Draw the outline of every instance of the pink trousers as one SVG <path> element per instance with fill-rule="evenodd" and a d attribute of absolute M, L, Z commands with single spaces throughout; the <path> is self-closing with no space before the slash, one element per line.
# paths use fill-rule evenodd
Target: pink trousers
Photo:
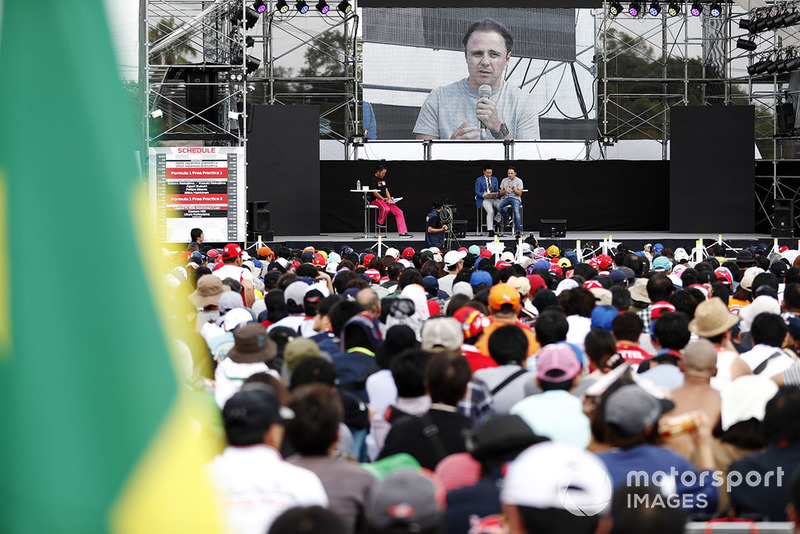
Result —
<path fill-rule="evenodd" d="M 407 233 L 407 229 L 402 210 L 394 204 L 387 204 L 384 200 L 376 199 L 371 202 L 371 204 L 379 207 L 378 223 L 382 225 L 385 221 L 388 213 L 392 213 L 395 217 L 399 234 L 403 234 Z"/>

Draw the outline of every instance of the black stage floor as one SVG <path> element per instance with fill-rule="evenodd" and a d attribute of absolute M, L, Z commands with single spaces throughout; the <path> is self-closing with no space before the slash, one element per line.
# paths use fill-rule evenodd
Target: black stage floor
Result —
<path fill-rule="evenodd" d="M 564 249 L 575 249 L 578 240 L 583 248 L 599 249 L 604 240 L 609 238 L 616 244 L 623 243 L 631 250 L 640 250 L 648 243 L 660 243 L 673 249 L 683 247 L 688 251 L 694 248 L 697 240 L 702 239 L 705 248 L 721 239 L 727 248 L 738 249 L 762 243 L 772 246 L 773 238 L 766 234 L 739 234 L 685 233 L 625 231 L 616 232 L 582 231 L 568 231 L 565 238 L 540 238 L 538 232 L 521 234 L 526 241 L 538 240 L 539 245 L 546 247 L 554 244 Z M 334 233 L 328 234 L 297 236 L 276 236 L 270 241 L 263 241 L 267 245 L 283 245 L 293 248 L 303 248 L 307 246 L 338 251 L 345 246 L 349 246 L 357 252 L 362 252 L 370 249 L 377 250 L 378 239 L 373 237 L 366 238 L 360 233 Z M 397 233 L 391 233 L 380 241 L 384 247 L 394 247 L 400 250 L 410 246 L 416 250 L 424 249 L 424 233 L 418 232 L 410 239 L 399 239 Z M 465 237 L 454 240 L 452 249 L 461 246 L 468 247 L 474 244 L 485 245 L 493 240 L 486 236 L 468 232 Z M 779 246 L 787 245 L 791 248 L 798 248 L 798 238 L 778 238 Z M 513 248 L 515 243 L 512 235 L 507 234 L 499 239 L 508 248 Z M 246 242 L 246 248 L 252 252 L 255 248 L 254 242 Z"/>

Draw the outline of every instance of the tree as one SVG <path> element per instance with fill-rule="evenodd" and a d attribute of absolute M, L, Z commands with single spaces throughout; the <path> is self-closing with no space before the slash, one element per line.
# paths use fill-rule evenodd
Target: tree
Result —
<path fill-rule="evenodd" d="M 171 65 L 192 63 L 191 59 L 197 54 L 188 38 L 182 38 L 177 40 L 161 51 L 157 55 L 150 57 L 150 64 Z M 173 16 L 168 19 L 162 19 L 153 26 L 148 29 L 148 39 L 150 43 L 155 43 L 169 35 L 179 28 Z"/>
<path fill-rule="evenodd" d="M 608 95 L 608 133 L 622 139 L 662 139 L 663 107 L 667 106 L 667 134 L 669 130 L 669 107 L 676 105 L 709 105 L 724 102 L 725 82 L 714 67 L 706 66 L 704 72 L 702 58 L 691 58 L 685 59 L 668 56 L 665 62 L 643 38 L 633 36 L 610 28 L 605 42 L 600 43 L 609 59 L 605 66 L 606 70 L 600 65 L 600 77 L 633 79 L 638 80 L 652 78 L 653 81 L 616 82 L 599 85 L 600 101 L 599 116 L 601 121 L 605 110 L 605 95 Z M 745 94 L 737 85 L 730 85 L 731 96 L 740 96 Z M 705 82 L 690 82 L 685 86 L 683 80 L 684 76 L 690 79 L 705 78 Z M 732 98 L 730 103 L 737 104 L 747 103 L 740 98 Z M 663 78 L 676 80 L 662 83 Z"/>

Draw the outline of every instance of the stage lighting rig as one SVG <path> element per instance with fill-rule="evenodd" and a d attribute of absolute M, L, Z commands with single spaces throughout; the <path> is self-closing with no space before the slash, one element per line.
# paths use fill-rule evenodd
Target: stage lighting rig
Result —
<path fill-rule="evenodd" d="M 247 29 L 253 28 L 258 21 L 260 16 L 258 11 L 250 6 L 245 6 L 245 24 Z M 239 25 L 241 22 L 242 12 L 238 9 L 234 9 L 231 13 L 232 20 L 235 25 Z"/>
<path fill-rule="evenodd" d="M 703 10 L 703 6 L 698 2 L 693 2 L 690 9 L 690 14 L 695 17 L 699 17 L 702 14 Z"/>
<path fill-rule="evenodd" d="M 743 49 L 745 50 L 752 51 L 756 50 L 757 46 L 756 42 L 752 39 L 744 38 L 737 38 L 737 48 Z"/>
<path fill-rule="evenodd" d="M 661 8 L 658 2 L 652 2 L 649 8 L 649 12 L 651 16 L 655 17 L 659 16 L 661 12 Z"/>
<path fill-rule="evenodd" d="M 722 9 L 721 5 L 717 2 L 712 2 L 709 7 L 709 12 L 712 17 L 718 17 L 722 14 Z"/>
<path fill-rule="evenodd" d="M 616 17 L 617 16 L 623 11 L 623 6 L 618 2 L 615 1 L 610 3 L 609 12 L 612 17 Z"/>
<path fill-rule="evenodd" d="M 304 14 L 308 12 L 309 8 L 309 7 L 305 0 L 300 0 L 296 2 L 296 8 L 299 13 Z"/>
<path fill-rule="evenodd" d="M 349 1 L 345 0 L 342 1 L 342 2 L 338 4 L 337 9 L 337 10 L 346 15 L 350 13 L 352 10 L 352 6 Z"/>
<path fill-rule="evenodd" d="M 265 1 L 263 0 L 255 0 L 254 5 L 253 3 L 253 8 L 260 14 L 265 12 L 267 7 Z"/>
<path fill-rule="evenodd" d="M 325 0 L 320 0 L 316 5 L 315 7 L 317 11 L 318 11 L 322 14 L 327 14 L 330 8 L 330 7 Z"/>
<path fill-rule="evenodd" d="M 279 13 L 284 14 L 288 12 L 289 8 L 288 3 L 284 0 L 279 0 L 276 4 L 276 9 Z"/>
<path fill-rule="evenodd" d="M 680 5 L 676 2 L 670 2 L 668 5 L 667 12 L 670 17 L 678 16 L 681 12 Z"/>
<path fill-rule="evenodd" d="M 632 2 L 629 4 L 628 13 L 629 15 L 635 17 L 641 14 L 642 10 L 641 5 L 639 2 Z"/>

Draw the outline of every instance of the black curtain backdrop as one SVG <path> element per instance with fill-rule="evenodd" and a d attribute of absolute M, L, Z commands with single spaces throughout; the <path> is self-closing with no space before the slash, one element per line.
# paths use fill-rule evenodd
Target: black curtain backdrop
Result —
<path fill-rule="evenodd" d="M 567 218 L 567 230 L 627 231 L 665 231 L 669 229 L 669 161 L 607 161 L 577 162 L 553 161 L 517 161 L 513 163 L 528 192 L 523 195 L 524 217 L 523 232 L 539 232 L 539 218 Z M 483 162 L 435 161 L 390 161 L 382 163 L 388 168 L 386 179 L 391 195 L 404 198 L 398 205 L 403 210 L 410 232 L 424 232 L 426 215 L 430 212 L 432 200 L 437 197 L 457 207 L 456 219 L 468 220 L 468 232 L 474 232 L 476 221 L 476 207 L 474 199 L 474 182 L 482 173 Z M 359 179 L 362 186 L 368 185 L 377 165 L 376 161 L 320 161 L 320 217 L 322 233 L 363 232 L 363 195 L 349 192 Z M 506 176 L 507 162 L 492 161 L 494 175 L 500 180 Z M 397 232 L 394 218 L 389 216 L 389 232 Z"/>
<path fill-rule="evenodd" d="M 754 187 L 755 164 L 754 151 L 754 106 L 673 106 L 671 112 L 670 194 L 671 201 L 670 232 L 749 233 L 755 230 Z"/>

